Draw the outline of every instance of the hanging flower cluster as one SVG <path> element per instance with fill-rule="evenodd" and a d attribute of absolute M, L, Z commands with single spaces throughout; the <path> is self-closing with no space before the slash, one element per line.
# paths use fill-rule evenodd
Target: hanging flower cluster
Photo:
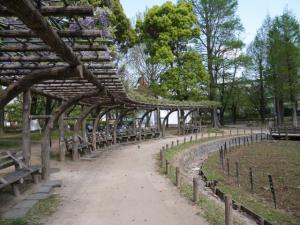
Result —
<path fill-rule="evenodd" d="M 79 20 L 79 23 L 74 22 L 69 25 L 69 30 L 74 31 L 80 30 L 83 29 L 96 29 L 94 28 L 102 29 L 102 36 L 106 38 L 112 38 L 112 35 L 110 31 L 109 30 L 110 25 L 109 18 L 109 14 L 106 9 L 98 7 L 95 12 L 95 17 L 86 17 Z"/>

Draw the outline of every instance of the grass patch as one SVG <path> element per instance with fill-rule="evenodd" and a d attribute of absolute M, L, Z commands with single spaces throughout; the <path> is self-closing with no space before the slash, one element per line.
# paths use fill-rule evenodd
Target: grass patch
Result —
<path fill-rule="evenodd" d="M 57 195 L 52 195 L 47 198 L 38 202 L 38 203 L 34 205 L 34 206 L 24 218 L 20 218 L 13 220 L 0 220 L 0 225 L 42 225 L 44 219 L 53 214 L 56 210 L 60 202 L 59 196 Z"/>
<path fill-rule="evenodd" d="M 203 165 L 203 171 L 209 180 L 217 180 L 219 188 L 224 192 L 232 195 L 233 199 L 251 209 L 260 216 L 274 224 L 283 225 L 293 225 L 300 224 L 300 197 L 299 192 L 300 176 L 300 143 L 289 141 L 268 141 L 243 147 L 230 151 L 227 156 L 229 160 L 230 170 L 229 178 L 221 169 L 219 163 L 219 153 L 217 152 L 212 154 Z M 276 193 L 279 210 L 272 207 L 272 200 L 267 177 L 268 174 L 272 174 Z M 254 174 L 254 194 L 250 194 L 249 171 L 250 166 Z M 240 179 L 240 187 L 236 186 L 235 169 L 235 162 L 239 161 Z"/>

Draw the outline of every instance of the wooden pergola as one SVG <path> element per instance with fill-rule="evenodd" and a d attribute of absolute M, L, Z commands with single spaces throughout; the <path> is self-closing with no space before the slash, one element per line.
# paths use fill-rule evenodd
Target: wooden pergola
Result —
<path fill-rule="evenodd" d="M 50 115 L 44 115 L 49 118 L 45 129 L 42 141 L 42 175 L 45 180 L 49 175 L 50 139 L 51 131 L 54 125 L 58 120 L 61 128 L 62 118 L 66 110 L 76 104 L 85 105 L 84 109 L 74 128 L 73 160 L 79 160 L 77 148 L 78 141 L 76 136 L 84 120 L 95 108 L 100 107 L 105 111 L 118 108 L 123 110 L 119 119 L 125 116 L 131 110 L 143 109 L 148 112 L 161 109 L 170 110 L 169 116 L 171 112 L 178 111 L 178 116 L 184 120 L 183 110 L 195 111 L 201 108 L 198 106 L 144 103 L 132 100 L 127 95 L 108 47 L 113 43 L 112 35 L 104 28 L 98 30 L 96 26 L 89 28 L 81 25 L 80 21 L 95 15 L 93 7 L 77 5 L 79 3 L 63 0 L 0 0 L 0 84 L 8 86 L 0 96 L 0 107 L 2 108 L 21 93 L 23 93 L 23 140 L 22 149 L 26 164 L 30 164 L 30 116 L 31 92 L 59 100 L 62 104 Z M 76 25 L 76 30 L 70 28 L 70 24 Z M 115 126 L 119 123 L 117 119 Z M 141 119 L 140 124 L 144 121 Z"/>

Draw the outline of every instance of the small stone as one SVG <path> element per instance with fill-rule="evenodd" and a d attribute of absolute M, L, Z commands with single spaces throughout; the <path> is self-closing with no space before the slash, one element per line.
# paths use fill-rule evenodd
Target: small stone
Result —
<path fill-rule="evenodd" d="M 37 200 L 24 200 L 20 202 L 12 208 L 16 209 L 27 208 L 31 208 L 39 201 Z"/>
<path fill-rule="evenodd" d="M 48 193 L 35 193 L 26 198 L 26 200 L 41 200 L 46 198 L 50 196 L 50 194 Z"/>
<path fill-rule="evenodd" d="M 15 209 L 14 208 L 10 210 L 9 211 L 4 213 L 2 216 L 3 219 L 16 219 L 25 217 L 28 212 L 29 212 L 30 208 L 27 208 Z"/>

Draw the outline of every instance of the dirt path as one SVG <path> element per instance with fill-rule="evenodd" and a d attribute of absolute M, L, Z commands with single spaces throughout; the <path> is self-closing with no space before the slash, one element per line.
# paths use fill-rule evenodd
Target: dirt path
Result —
<path fill-rule="evenodd" d="M 140 143 L 140 149 L 135 145 L 123 146 L 118 149 L 105 152 L 96 160 L 92 162 L 64 163 L 55 162 L 52 167 L 60 168 L 60 172 L 52 174 L 51 179 L 63 179 L 63 187 L 57 193 L 62 196 L 62 203 L 55 214 L 48 219 L 46 225 L 123 225 L 132 224 L 164 225 L 168 224 L 173 225 L 205 225 L 208 223 L 198 215 L 199 210 L 180 196 L 176 188 L 166 179 L 157 172 L 155 164 L 155 155 L 164 144 L 172 142 L 172 138 Z"/>

